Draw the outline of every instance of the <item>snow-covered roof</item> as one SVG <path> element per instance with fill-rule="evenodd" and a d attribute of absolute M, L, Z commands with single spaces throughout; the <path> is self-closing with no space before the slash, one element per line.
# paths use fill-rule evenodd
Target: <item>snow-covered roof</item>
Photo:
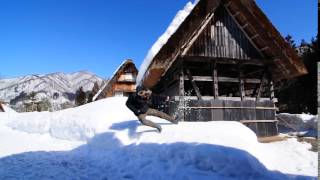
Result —
<path fill-rule="evenodd" d="M 195 0 L 195 2 L 194 3 L 190 2 L 187 3 L 183 9 L 178 12 L 165 32 L 161 35 L 148 52 L 148 53 L 140 67 L 138 75 L 136 84 L 139 85 L 142 79 L 153 59 L 160 50 L 167 42 L 169 38 L 173 35 L 182 23 L 191 12 L 196 5 L 199 1 L 200 0 Z"/>

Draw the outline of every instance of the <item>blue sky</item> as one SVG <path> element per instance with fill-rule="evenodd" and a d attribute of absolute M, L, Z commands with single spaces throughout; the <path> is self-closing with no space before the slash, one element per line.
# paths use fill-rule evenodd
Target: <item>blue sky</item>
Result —
<path fill-rule="evenodd" d="M 81 70 L 87 70 L 95 73 L 102 77 L 109 77 L 123 60 L 129 58 L 134 60 L 138 68 L 152 45 L 165 30 L 177 12 L 184 7 L 188 0 L 142 0 L 134 1 L 130 0 L 122 1 L 93 0 L 0 0 L 0 77 L 13 77 L 30 74 L 42 74 L 56 72 L 73 72 Z M 284 35 L 291 34 L 298 43 L 303 39 L 309 40 L 317 33 L 317 0 L 255 0 L 277 28 Z"/>

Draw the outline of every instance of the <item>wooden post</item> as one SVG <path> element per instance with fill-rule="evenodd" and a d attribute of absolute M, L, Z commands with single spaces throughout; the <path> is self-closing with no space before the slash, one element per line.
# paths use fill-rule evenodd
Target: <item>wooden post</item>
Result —
<path fill-rule="evenodd" d="M 266 73 L 264 72 L 261 77 L 261 83 L 254 89 L 253 96 L 251 97 L 256 97 L 256 101 L 259 101 L 261 97 L 261 95 L 262 89 L 265 83 L 266 75 Z"/>
<path fill-rule="evenodd" d="M 239 69 L 239 84 L 240 96 L 242 101 L 245 100 L 245 90 L 244 86 L 243 73 L 240 67 Z"/>
<path fill-rule="evenodd" d="M 202 100 L 202 95 L 201 97 L 200 91 L 193 78 L 189 69 L 186 69 L 186 72 L 191 83 L 195 91 L 198 98 L 198 100 Z"/>
<path fill-rule="evenodd" d="M 270 99 L 273 100 L 274 100 L 275 96 L 274 89 L 274 85 L 272 79 L 270 79 L 269 82 L 270 95 Z"/>
<path fill-rule="evenodd" d="M 219 95 L 218 90 L 218 79 L 217 70 L 217 66 L 216 61 L 213 66 L 213 89 L 214 99 L 218 99 Z"/>
<path fill-rule="evenodd" d="M 184 109 L 185 105 L 184 98 L 185 94 L 184 81 L 184 75 L 183 66 L 180 71 L 179 84 L 179 102 L 178 113 L 180 120 L 180 121 L 184 121 Z"/>

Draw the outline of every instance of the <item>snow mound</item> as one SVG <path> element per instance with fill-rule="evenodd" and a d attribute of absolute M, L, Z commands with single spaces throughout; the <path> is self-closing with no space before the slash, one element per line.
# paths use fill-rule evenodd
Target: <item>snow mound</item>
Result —
<path fill-rule="evenodd" d="M 165 32 L 158 39 L 151 48 L 148 53 L 140 67 L 138 75 L 136 84 L 139 85 L 142 80 L 145 73 L 152 61 L 155 56 L 160 50 L 163 46 L 176 31 L 182 23 L 191 12 L 196 5 L 199 1 L 200 0 L 196 0 L 194 3 L 190 2 L 187 3 L 183 9 L 178 12 L 173 20 Z"/>
<path fill-rule="evenodd" d="M 176 125 L 159 118 L 147 117 L 164 127 L 162 133 L 158 133 L 155 129 L 141 125 L 132 112 L 125 107 L 126 98 L 120 97 L 114 97 L 101 100 L 82 106 L 57 112 L 14 113 L 9 116 L 0 115 L 0 142 L 7 145 L 0 147 L 0 179 L 11 177 L 15 179 L 136 179 L 277 179 L 316 179 L 317 173 L 317 153 L 309 151 L 311 145 L 298 142 L 294 139 L 272 144 L 262 144 L 258 142 L 255 133 L 239 122 L 226 121 L 204 122 L 182 122 Z M 55 149 L 60 151 L 42 152 L 46 150 L 53 150 Z M 13 153 L 9 157 L 10 149 L 18 154 Z M 20 143 L 9 143 L 10 139 Z M 19 150 L 12 150 L 12 148 L 19 148 Z"/>
<path fill-rule="evenodd" d="M 66 140 L 86 141 L 98 133 L 105 132 L 113 123 L 121 121 L 136 119 L 133 113 L 125 107 L 126 98 L 110 98 L 98 101 L 82 106 L 55 112 L 41 112 L 19 113 L 7 120 L 7 125 L 13 129 L 30 133 L 38 133 L 42 134 L 49 133 L 53 137 Z"/>

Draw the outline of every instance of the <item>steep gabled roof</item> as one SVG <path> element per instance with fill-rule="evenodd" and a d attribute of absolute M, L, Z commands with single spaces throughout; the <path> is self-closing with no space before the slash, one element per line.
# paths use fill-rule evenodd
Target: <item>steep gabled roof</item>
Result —
<path fill-rule="evenodd" d="M 128 67 L 133 66 L 137 73 L 138 71 L 133 61 L 129 59 L 128 59 L 124 61 L 116 70 L 109 81 L 104 84 L 100 89 L 97 94 L 93 97 L 93 101 L 100 98 L 99 97 L 103 94 L 100 94 L 107 91 L 109 91 L 113 84 L 116 83 L 120 76 Z"/>
<path fill-rule="evenodd" d="M 200 0 L 181 24 L 178 28 L 152 59 L 145 71 L 140 71 L 139 77 L 142 77 L 139 83 L 151 88 L 155 85 L 170 67 L 173 62 L 180 56 L 186 54 L 192 44 L 201 33 L 213 16 L 218 7 L 223 6 L 234 19 L 235 21 L 254 46 L 258 49 L 264 58 L 269 61 L 269 69 L 272 74 L 273 79 L 276 81 L 293 78 L 307 73 L 304 65 L 296 53 L 284 39 L 253 0 Z"/>

